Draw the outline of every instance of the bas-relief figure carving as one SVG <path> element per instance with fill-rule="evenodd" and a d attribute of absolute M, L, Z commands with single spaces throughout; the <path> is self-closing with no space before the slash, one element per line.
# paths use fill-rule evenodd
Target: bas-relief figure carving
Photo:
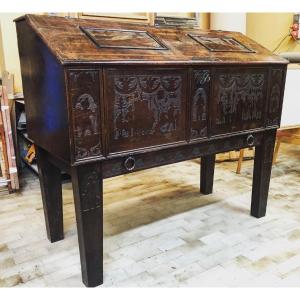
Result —
<path fill-rule="evenodd" d="M 279 125 L 279 124 L 280 118 L 279 120 L 278 113 L 280 112 L 281 106 L 280 108 L 281 98 L 281 90 L 283 75 L 283 70 L 278 68 L 279 69 L 275 68 L 271 70 L 271 84 L 269 100 L 268 114 L 267 121 L 267 125 L 270 126 L 275 125 Z"/>
<path fill-rule="evenodd" d="M 75 154 L 76 159 L 83 159 L 89 157 L 98 156 L 101 154 L 100 131 L 99 101 L 98 80 L 98 71 L 70 71 L 71 89 L 71 93 L 73 113 L 74 140 Z M 79 88 L 72 88 L 72 85 L 75 85 L 78 84 Z"/>
<path fill-rule="evenodd" d="M 241 73 L 226 73 L 218 75 L 217 80 L 218 87 L 217 98 L 217 115 L 216 124 L 219 125 L 232 124 L 241 120 L 246 122 L 262 120 L 262 116 L 264 96 L 265 75 L 262 73 L 245 74 Z"/>
<path fill-rule="evenodd" d="M 194 85 L 195 85 L 193 94 L 192 98 L 191 119 L 191 137 L 192 139 L 201 137 L 205 137 L 207 134 L 207 119 L 208 101 L 209 93 L 210 71 L 208 70 L 200 70 L 194 72 Z"/>
<path fill-rule="evenodd" d="M 182 85 L 182 76 L 178 75 L 116 75 L 114 78 L 114 91 L 113 126 L 113 138 L 116 140 L 142 136 L 155 135 L 163 135 L 177 130 L 179 115 L 181 111 Z"/>

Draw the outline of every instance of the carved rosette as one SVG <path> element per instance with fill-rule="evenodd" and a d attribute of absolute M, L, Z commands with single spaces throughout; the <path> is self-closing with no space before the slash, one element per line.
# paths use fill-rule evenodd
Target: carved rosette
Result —
<path fill-rule="evenodd" d="M 69 72 L 69 76 L 70 96 L 72 108 L 73 138 L 75 160 L 79 160 L 102 155 L 101 154 L 101 143 L 99 97 L 99 75 L 98 70 L 73 70 Z"/>
<path fill-rule="evenodd" d="M 209 70 L 198 70 L 193 72 L 193 78 L 192 98 L 191 109 L 191 139 L 202 138 L 207 136 L 207 117 L 210 86 L 210 82 L 211 76 Z"/>
<path fill-rule="evenodd" d="M 270 89 L 269 94 L 268 112 L 267 114 L 267 126 L 270 126 L 279 125 L 280 119 L 281 108 L 282 102 L 281 89 L 283 81 L 283 76 L 284 74 L 283 69 L 279 68 L 272 68 L 271 71 Z"/>

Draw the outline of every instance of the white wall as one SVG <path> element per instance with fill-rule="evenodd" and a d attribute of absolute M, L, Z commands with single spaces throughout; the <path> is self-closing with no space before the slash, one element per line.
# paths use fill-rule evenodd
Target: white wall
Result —
<path fill-rule="evenodd" d="M 0 13 L 0 27 L 1 25 L 0 36 L 1 41 L 0 44 L 0 56 L 1 71 L 5 70 L 14 75 L 14 82 L 15 92 L 19 92 L 22 91 L 22 86 L 19 57 L 17 45 L 17 38 L 15 24 L 13 21 L 16 18 L 24 14 L 20 13 Z"/>
<path fill-rule="evenodd" d="M 215 30 L 236 31 L 246 34 L 246 18 L 247 14 L 245 13 L 211 13 L 210 20 L 210 28 Z"/>
<path fill-rule="evenodd" d="M 283 103 L 283 107 L 281 123 L 281 127 L 289 126 L 300 125 L 300 68 L 294 69 L 288 68 L 287 73 L 286 81 L 284 98 Z"/>

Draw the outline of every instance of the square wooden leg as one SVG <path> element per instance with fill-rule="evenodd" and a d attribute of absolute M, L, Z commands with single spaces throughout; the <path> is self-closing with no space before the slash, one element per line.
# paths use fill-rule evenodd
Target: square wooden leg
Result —
<path fill-rule="evenodd" d="M 200 183 L 200 192 L 204 194 L 208 194 L 212 193 L 213 189 L 214 170 L 215 166 L 215 154 L 211 154 L 213 155 L 209 155 L 201 157 L 201 164 Z"/>
<path fill-rule="evenodd" d="M 62 192 L 61 171 L 55 166 L 47 159 L 47 154 L 41 147 L 36 147 L 37 161 L 40 182 L 42 197 L 45 220 L 48 239 L 52 242 L 55 242 L 64 239 L 63 226 L 63 217 L 62 196 Z"/>
<path fill-rule="evenodd" d="M 101 167 L 101 163 L 89 163 L 74 167 L 71 170 L 76 216 L 78 237 L 80 253 L 82 276 L 83 281 L 86 286 L 91 287 L 97 286 L 103 283 L 103 199 L 102 184 L 103 184 Z"/>
<path fill-rule="evenodd" d="M 253 178 L 252 194 L 251 209 L 251 215 L 259 218 L 265 216 L 266 212 L 267 202 L 271 173 L 274 148 L 276 136 L 276 129 L 274 130 L 270 130 L 264 133 L 263 141 L 262 141 L 261 145 L 255 147 L 254 169 Z"/>

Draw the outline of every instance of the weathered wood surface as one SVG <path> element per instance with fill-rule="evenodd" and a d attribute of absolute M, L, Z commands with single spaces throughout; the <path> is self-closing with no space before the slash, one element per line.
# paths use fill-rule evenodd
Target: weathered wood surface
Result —
<path fill-rule="evenodd" d="M 270 139 L 280 124 L 281 112 L 287 62 L 271 53 L 253 41 L 239 33 L 164 28 L 108 22 L 28 15 L 16 21 L 22 73 L 28 118 L 28 134 L 45 153 L 51 163 L 71 173 L 74 192 L 83 281 L 88 287 L 102 283 L 102 230 L 102 179 L 198 157 L 203 157 L 201 173 L 201 191 L 206 194 L 212 193 L 215 154 L 252 146 L 258 147 L 255 164 L 252 206 L 251 214 L 260 218 L 265 212 L 271 168 L 269 162 L 272 158 Z"/>
<path fill-rule="evenodd" d="M 26 21 L 45 42 L 51 51 L 60 60 L 65 63 L 77 63 L 88 62 L 113 63 L 128 62 L 152 64 L 171 62 L 179 62 L 191 64 L 206 63 L 220 64 L 225 63 L 238 64 L 242 62 L 247 63 L 281 63 L 285 61 L 257 43 L 238 32 L 227 32 L 193 29 L 157 28 L 151 26 L 118 22 L 66 18 L 40 15 L 26 15 Z M 93 35 L 92 40 L 85 30 Z M 141 47 L 144 49 L 131 49 L 135 47 Z"/>

